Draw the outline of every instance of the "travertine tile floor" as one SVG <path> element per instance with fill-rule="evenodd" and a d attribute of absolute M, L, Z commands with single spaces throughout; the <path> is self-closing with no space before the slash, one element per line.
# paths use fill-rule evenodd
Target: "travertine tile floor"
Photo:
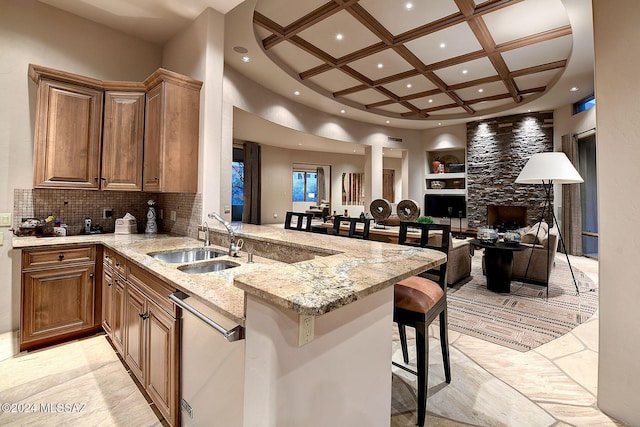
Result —
<path fill-rule="evenodd" d="M 520 352 L 454 332 L 450 332 L 453 382 L 447 385 L 444 380 L 438 339 L 431 339 L 429 391 L 427 425 L 432 426 L 616 426 L 621 425 L 598 410 L 596 404 L 597 386 L 598 314 L 568 334 L 526 353 Z M 39 351 L 17 354 L 16 334 L 0 334 L 0 402 L 26 403 L 47 409 L 47 404 L 67 403 L 84 405 L 63 407 L 61 412 L 38 412 L 32 413 L 0 412 L 0 425 L 81 425 L 104 426 L 161 425 L 150 404 L 145 399 L 103 336 L 85 339 Z M 394 368 L 391 426 L 415 426 L 415 397 L 409 385 L 415 378 Z M 598 261 L 573 257 L 570 262 L 597 283 Z M 402 358 L 398 349 L 393 357 Z"/>

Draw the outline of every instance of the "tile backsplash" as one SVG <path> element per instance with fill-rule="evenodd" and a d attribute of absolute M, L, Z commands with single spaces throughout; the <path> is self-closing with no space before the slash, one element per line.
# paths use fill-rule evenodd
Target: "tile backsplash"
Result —
<path fill-rule="evenodd" d="M 17 228 L 21 223 L 23 218 L 35 218 L 42 219 L 52 215 L 63 224 L 67 224 L 69 234 L 79 234 L 83 228 L 84 218 L 91 217 L 93 225 L 100 225 L 107 234 L 115 231 L 115 218 L 121 218 L 128 212 L 137 218 L 138 233 L 144 233 L 146 223 L 147 201 L 151 199 L 156 202 L 157 220 L 159 231 L 197 238 L 197 228 L 201 219 L 202 207 L 202 194 L 128 192 L 45 189 L 14 189 L 13 226 Z M 112 210 L 112 218 L 103 219 L 104 208 Z M 171 211 L 175 212 L 175 220 L 171 220 Z"/>

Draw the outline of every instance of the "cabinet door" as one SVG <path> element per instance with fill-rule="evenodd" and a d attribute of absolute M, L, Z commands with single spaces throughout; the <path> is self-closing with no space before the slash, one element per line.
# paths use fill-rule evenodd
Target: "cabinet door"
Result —
<path fill-rule="evenodd" d="M 105 92 L 104 131 L 102 149 L 102 163 L 101 188 L 105 190 L 142 191 L 142 174 L 145 94 L 136 92 Z"/>
<path fill-rule="evenodd" d="M 142 293 L 130 284 L 126 284 L 125 293 L 125 347 L 124 345 L 126 363 L 142 384 L 144 384 L 144 372 L 145 366 L 144 362 L 145 342 L 144 328 L 145 324 L 145 319 L 149 316 L 146 312 L 146 300 Z"/>
<path fill-rule="evenodd" d="M 146 321 L 148 366 L 145 388 L 162 414 L 172 425 L 176 425 L 177 421 L 178 398 L 177 387 L 178 357 L 178 334 L 177 321 L 158 306 L 151 301 L 148 301 L 147 312 L 149 316 Z"/>
<path fill-rule="evenodd" d="M 95 282 L 94 277 L 95 265 L 85 265 L 84 266 L 68 267 L 36 271 L 28 271 L 23 273 L 20 345 L 21 351 L 35 345 L 45 344 L 48 339 L 52 339 L 63 335 L 94 328 L 94 292 Z"/>
<path fill-rule="evenodd" d="M 144 147 L 143 187 L 144 191 L 160 191 L 161 154 L 162 144 L 163 109 L 162 84 L 159 84 L 147 93 L 146 102 L 145 130 Z"/>
<path fill-rule="evenodd" d="M 112 331 L 112 342 L 117 351 L 124 356 L 125 315 L 125 284 L 123 279 L 116 274 L 115 274 L 114 279 L 113 300 L 112 305 L 113 315 L 111 327 Z"/>
<path fill-rule="evenodd" d="M 99 189 L 99 182 L 103 91 L 85 87 L 46 79 L 42 79 L 38 88 L 38 95 L 35 132 L 34 188 L 70 188 Z"/>
<path fill-rule="evenodd" d="M 106 267 L 103 268 L 102 291 L 102 318 L 101 322 L 103 328 L 109 337 L 112 337 L 112 329 L 114 312 L 113 309 L 113 301 L 114 289 L 113 273 L 110 268 Z"/>

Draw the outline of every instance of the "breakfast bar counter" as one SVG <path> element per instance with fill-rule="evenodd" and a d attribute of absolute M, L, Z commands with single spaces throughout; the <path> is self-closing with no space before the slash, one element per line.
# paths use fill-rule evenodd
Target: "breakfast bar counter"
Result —
<path fill-rule="evenodd" d="M 187 248 L 202 248 L 203 242 L 192 238 L 168 235 L 93 235 L 43 238 L 15 236 L 12 247 L 28 249 L 61 245 L 100 244 L 126 257 L 128 261 L 152 273 L 186 294 L 201 306 L 209 309 L 244 328 L 244 339 L 228 343 L 211 329 L 212 340 L 205 340 L 203 333 L 190 334 L 187 319 L 183 319 L 181 345 L 182 399 L 187 395 L 187 390 L 208 390 L 187 396 L 188 400 L 205 397 L 200 409 L 190 415 L 182 411 L 182 417 L 201 415 L 206 408 L 208 421 L 213 417 L 228 426 L 347 425 L 388 426 L 391 407 L 391 342 L 393 331 L 393 283 L 443 263 L 447 257 L 440 252 L 408 246 L 290 230 L 276 226 L 232 225 L 237 239 L 242 239 L 244 246 L 237 258 L 226 254 L 214 260 L 224 259 L 239 265 L 225 270 L 193 275 L 179 269 L 186 264 L 172 264 L 153 258 L 153 254 Z M 229 236 L 226 229 L 210 227 L 211 246 L 222 252 L 229 248 Z"/>

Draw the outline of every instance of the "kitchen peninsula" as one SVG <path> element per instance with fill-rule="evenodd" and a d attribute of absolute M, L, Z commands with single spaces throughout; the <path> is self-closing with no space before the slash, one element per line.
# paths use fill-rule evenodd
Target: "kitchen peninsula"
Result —
<path fill-rule="evenodd" d="M 227 322 L 244 326 L 245 332 L 240 351 L 233 353 L 243 371 L 219 383 L 220 397 L 235 390 L 220 408 L 220 419 L 226 419 L 225 425 L 267 426 L 389 425 L 391 394 L 391 351 L 393 283 L 442 263 L 445 257 L 435 251 L 371 241 L 366 241 L 280 229 L 273 227 L 242 224 L 235 226 L 236 236 L 245 242 L 239 258 L 222 256 L 239 265 L 219 272 L 200 274 L 189 274 L 179 270 L 176 265 L 157 260 L 148 254 L 202 246 L 202 242 L 186 237 L 166 235 L 99 235 L 46 238 L 24 237 L 12 239 L 15 249 L 55 248 L 60 245 L 99 245 L 124 257 L 128 263 L 162 279 L 166 283 L 187 294 L 196 302 L 220 314 Z M 228 244 L 226 230 L 211 227 L 212 245 L 223 250 Z M 238 344 L 225 342 L 218 348 L 207 348 L 205 356 L 214 363 L 223 346 Z M 312 327 L 304 345 L 299 344 L 301 324 L 310 321 Z M 191 338 L 182 336 L 183 351 L 192 344 Z M 254 255 L 252 264 L 248 262 L 248 252 Z M 211 397 L 211 405 L 216 406 L 216 397 Z"/>

